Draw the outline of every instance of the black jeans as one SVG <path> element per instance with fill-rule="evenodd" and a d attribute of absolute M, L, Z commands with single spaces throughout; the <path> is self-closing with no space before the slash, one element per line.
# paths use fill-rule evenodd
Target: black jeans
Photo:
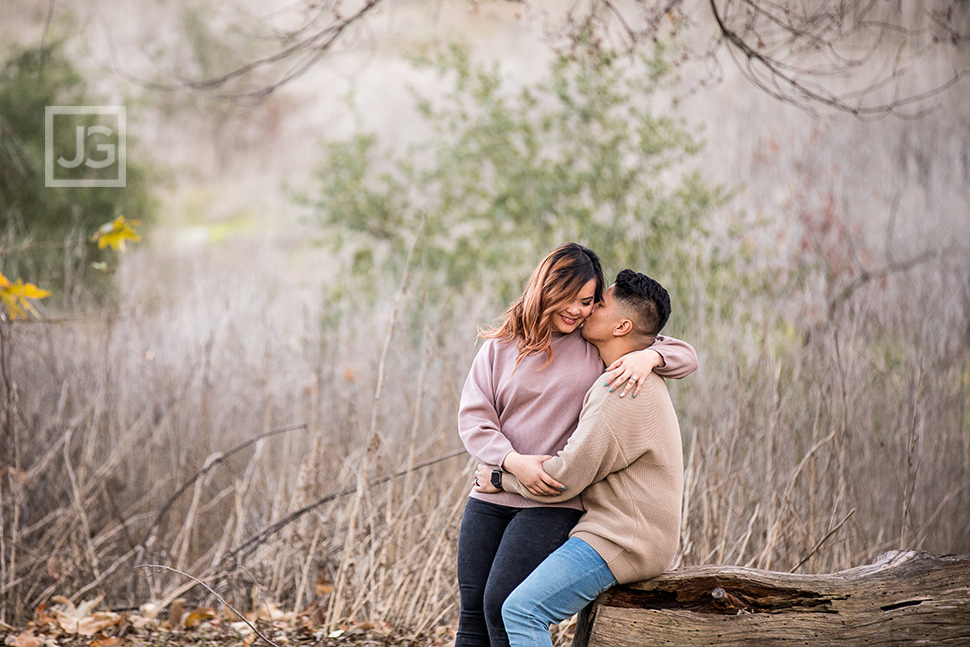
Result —
<path fill-rule="evenodd" d="M 469 498 L 461 522 L 458 546 L 457 569 L 461 605 L 455 647 L 507 647 L 509 643 L 502 620 L 501 607 L 508 596 L 545 558 L 565 542 L 570 531 L 583 514 L 580 510 L 553 507 L 513 508 Z"/>

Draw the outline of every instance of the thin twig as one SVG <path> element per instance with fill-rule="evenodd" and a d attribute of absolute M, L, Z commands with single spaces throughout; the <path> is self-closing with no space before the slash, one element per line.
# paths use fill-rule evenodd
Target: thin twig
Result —
<path fill-rule="evenodd" d="M 48 8 L 43 29 L 41 43 L 41 50 L 46 58 L 46 48 L 50 33 L 50 30 L 55 10 L 55 0 L 49 0 L 48 4 Z"/>
<path fill-rule="evenodd" d="M 76 475 L 73 467 L 70 454 L 71 438 L 74 429 L 68 429 L 63 447 L 63 457 L 65 468 L 71 488 L 72 501 L 82 528 L 81 532 L 92 570 L 97 578 L 100 573 L 99 561 L 91 541 L 92 533 L 87 515 L 82 502 L 82 498 Z"/>
<path fill-rule="evenodd" d="M 923 372 L 922 366 L 920 365 L 914 390 L 912 419 L 907 457 L 907 476 L 904 488 L 902 517 L 899 550 L 905 550 L 910 521 L 913 495 L 914 495 L 919 467 L 919 461 L 916 455 L 919 443 L 919 403 Z"/>
<path fill-rule="evenodd" d="M 840 529 L 856 511 L 856 508 L 852 508 L 848 514 L 834 527 L 827 532 L 815 545 L 808 554 L 803 557 L 789 572 L 793 573 L 809 560 L 822 546 L 824 543 Z"/>
<path fill-rule="evenodd" d="M 139 544 L 139 548 L 148 544 L 154 530 L 178 498 L 197 480 L 217 465 L 244 449 L 265 438 L 283 433 L 306 428 L 306 422 L 282 427 L 276 428 L 253 437 L 225 452 L 218 452 L 209 456 L 202 468 L 185 482 L 169 499 L 158 513 L 146 532 L 144 537 Z"/>
<path fill-rule="evenodd" d="M 357 488 L 356 484 L 330 493 L 286 515 L 257 533 L 247 538 L 237 547 L 227 553 L 226 558 L 233 558 L 241 554 L 248 554 L 269 537 L 290 523 L 316 508 L 330 501 L 356 492 Z M 405 475 L 409 473 L 466 453 L 465 449 L 461 448 L 427 460 L 393 474 L 375 478 L 368 482 L 367 486 L 374 486 Z"/>
<path fill-rule="evenodd" d="M 426 221 L 426 213 L 422 217 L 420 227 L 410 248 L 405 262 L 404 269 L 399 288 L 394 298 L 392 311 L 379 362 L 377 382 L 373 399 L 373 406 L 370 424 L 370 434 L 372 438 L 376 432 L 378 411 L 383 389 L 386 362 L 397 318 L 403 298 L 407 291 L 410 272 L 414 252 L 422 238 Z"/>
<path fill-rule="evenodd" d="M 328 52 L 332 49 L 350 27 L 361 20 L 384 0 L 367 0 L 348 17 L 338 19 L 308 36 L 269 55 L 246 63 L 220 76 L 197 81 L 184 81 L 180 83 L 157 83 L 147 82 L 125 72 L 119 62 L 115 61 L 114 70 L 116 74 L 141 87 L 152 90 L 174 91 L 187 88 L 192 90 L 213 92 L 215 97 L 232 100 L 264 98 L 283 86 L 302 76 Z M 294 65 L 274 81 L 262 87 L 238 92 L 224 92 L 220 90 L 234 80 L 252 75 L 257 71 L 295 59 Z"/>
<path fill-rule="evenodd" d="M 271 640 L 262 633 L 247 619 L 227 601 L 203 581 L 189 574 L 169 566 L 153 564 L 146 564 L 138 566 L 141 568 L 153 568 L 167 570 L 188 578 L 192 580 L 206 589 L 231 611 L 250 627 L 256 635 L 268 644 L 274 647 L 279 647 L 281 646 Z"/>

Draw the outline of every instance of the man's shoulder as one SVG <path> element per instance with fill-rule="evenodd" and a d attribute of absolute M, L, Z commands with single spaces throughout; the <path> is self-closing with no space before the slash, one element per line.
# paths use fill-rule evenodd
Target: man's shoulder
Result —
<path fill-rule="evenodd" d="M 619 386 L 612 390 L 605 386 L 608 374 L 604 371 L 589 389 L 585 397 L 584 413 L 599 410 L 605 413 L 612 412 L 626 412 L 656 405 L 657 401 L 669 401 L 669 394 L 665 379 L 653 372 L 641 380 L 641 390 L 634 399 L 632 390 L 623 397 L 619 395 L 623 387 Z"/>

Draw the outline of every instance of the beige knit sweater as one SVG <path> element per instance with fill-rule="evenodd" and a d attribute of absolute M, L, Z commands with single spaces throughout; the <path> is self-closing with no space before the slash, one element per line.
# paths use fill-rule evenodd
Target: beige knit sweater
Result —
<path fill-rule="evenodd" d="M 559 454 L 543 464 L 545 471 L 566 486 L 565 498 L 581 491 L 586 512 L 570 534 L 587 542 L 607 563 L 619 583 L 649 579 L 665 571 L 672 562 L 678 547 L 683 486 L 683 459 L 679 424 L 663 378 L 651 373 L 637 398 L 612 396 L 599 379 L 587 392 L 578 427 Z M 535 500 L 546 501 L 560 497 L 537 497 L 531 494 L 510 473 L 503 474 L 503 488 Z"/>

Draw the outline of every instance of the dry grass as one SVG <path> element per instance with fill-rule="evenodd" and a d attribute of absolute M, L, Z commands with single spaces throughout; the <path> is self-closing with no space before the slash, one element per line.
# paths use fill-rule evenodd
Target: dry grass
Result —
<path fill-rule="evenodd" d="M 118 310 L 2 327 L 0 407 L 0 621 L 19 625 L 58 594 L 79 602 L 104 593 L 111 608 L 213 600 L 195 581 L 149 564 L 175 568 L 202 580 L 241 610 L 271 601 L 288 610 L 306 610 L 325 628 L 351 621 L 385 621 L 410 636 L 457 618 L 453 549 L 470 471 L 454 429 L 459 390 L 474 352 L 475 325 L 502 311 L 489 295 L 467 295 L 460 303 L 437 303 L 433 295 L 398 291 L 399 276 L 374 305 L 323 302 L 324 263 L 290 241 L 282 246 L 261 240 L 179 251 L 160 235 L 125 261 L 118 276 Z M 680 309 L 670 333 L 696 344 L 703 368 L 689 379 L 671 385 L 683 429 L 687 483 L 680 564 L 734 563 L 781 570 L 834 571 L 870 560 L 883 550 L 905 546 L 940 553 L 970 552 L 970 284 L 966 258 L 941 257 L 862 283 L 836 304 L 842 284 L 822 270 L 803 279 L 797 291 L 764 291 L 728 310 L 696 271 L 691 294 L 673 295 Z M 820 215 L 832 197 L 858 222 L 889 231 L 861 235 L 906 259 L 949 244 L 925 244 L 925 229 L 966 245 L 966 111 L 959 101 L 919 122 L 866 125 L 806 123 L 741 87 L 683 103 L 701 121 L 716 115 L 704 163 L 713 180 L 746 185 L 735 208 L 782 221 Z M 175 159 L 213 158 L 247 201 L 246 182 L 276 183 L 259 151 L 234 150 L 198 135 Z M 311 168 L 316 149 L 303 146 L 311 128 L 301 121 L 292 140 L 264 142 L 299 167 Z M 777 263 L 787 272 L 797 249 L 770 256 L 771 236 L 755 251 L 751 265 Z M 397 130 L 399 104 L 373 118 Z M 240 179 L 232 159 L 247 160 L 257 171 Z M 159 141 L 171 138 L 178 117 L 159 126 Z M 892 259 L 854 259 L 856 267 L 877 268 Z M 372 86 L 387 93 L 386 69 L 378 69 Z M 800 222 L 816 234 L 831 223 Z"/>
<path fill-rule="evenodd" d="M 325 628 L 356 620 L 383 621 L 413 635 L 455 620 L 454 547 L 470 469 L 454 429 L 458 393 L 473 351 L 475 311 L 461 324 L 406 289 L 385 295 L 378 306 L 321 326 L 322 310 L 312 306 L 316 285 L 269 290 L 264 277 L 210 261 L 170 262 L 164 278 L 152 270 L 160 256 L 147 250 L 127 261 L 119 278 L 121 304 L 118 312 L 4 327 L 4 422 L 2 615 L 5 622 L 22 622 L 41 604 L 62 593 L 76 602 L 104 593 L 112 608 L 207 599 L 208 591 L 172 571 L 140 567 L 152 563 L 191 573 L 241 609 L 272 601 L 289 610 L 308 610 Z M 701 353 L 702 371 L 672 388 L 681 417 L 687 464 L 682 564 L 737 563 L 779 570 L 831 571 L 858 564 L 889 548 L 906 547 L 945 553 L 969 551 L 970 467 L 970 357 L 956 327 L 937 329 L 933 322 L 959 319 L 961 302 L 925 300 L 933 320 L 901 311 L 887 324 L 874 315 L 912 290 L 943 295 L 959 289 L 958 274 L 933 270 L 907 274 L 854 300 L 828 327 L 779 336 L 759 325 L 680 321 Z M 235 251 L 265 268 L 277 262 L 255 248 Z M 484 300 L 468 309 L 493 307 Z"/>

